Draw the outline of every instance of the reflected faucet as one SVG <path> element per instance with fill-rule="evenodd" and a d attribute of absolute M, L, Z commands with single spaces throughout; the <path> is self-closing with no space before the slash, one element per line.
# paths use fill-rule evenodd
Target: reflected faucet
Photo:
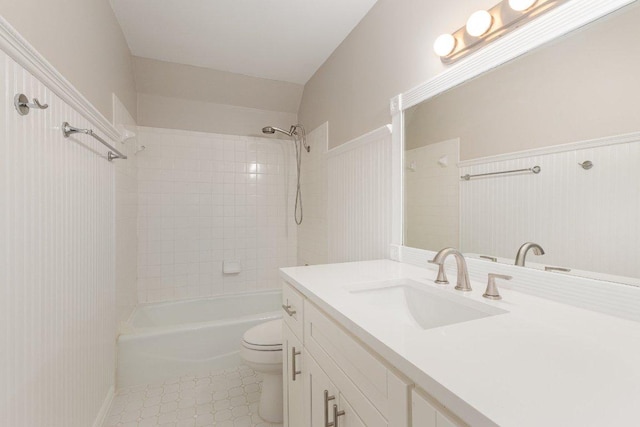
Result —
<path fill-rule="evenodd" d="M 545 254 L 545 252 L 541 246 L 536 243 L 531 242 L 527 242 L 520 247 L 517 253 L 515 264 L 517 266 L 525 266 L 525 262 L 527 254 L 530 249 L 533 250 L 534 254 L 539 256 Z"/>
<path fill-rule="evenodd" d="M 438 275 L 435 281 L 438 284 L 448 284 L 448 282 L 444 268 L 444 264 L 448 256 L 451 255 L 455 256 L 457 267 L 457 284 L 455 287 L 456 290 L 467 292 L 472 290 L 470 284 L 466 262 L 464 256 L 457 250 L 453 248 L 444 248 L 435 255 L 434 259 L 428 262 L 438 265 L 439 267 Z"/>

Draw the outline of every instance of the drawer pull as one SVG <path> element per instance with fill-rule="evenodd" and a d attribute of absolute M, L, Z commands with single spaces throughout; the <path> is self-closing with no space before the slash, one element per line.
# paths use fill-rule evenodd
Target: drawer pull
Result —
<path fill-rule="evenodd" d="M 333 410 L 334 422 L 330 425 L 333 427 L 339 427 L 339 417 L 345 415 L 345 411 L 344 410 L 340 411 L 338 411 L 338 406 L 334 404 L 333 406 Z"/>
<path fill-rule="evenodd" d="M 329 401 L 334 400 L 335 400 L 335 396 L 329 396 L 329 394 L 328 390 L 324 390 L 324 421 L 325 427 L 333 427 L 334 423 L 333 422 L 329 423 Z"/>
<path fill-rule="evenodd" d="M 301 355 L 301 351 L 296 351 L 296 347 L 292 347 L 292 353 L 291 351 L 292 361 L 292 380 L 295 381 L 297 376 L 303 372 L 297 370 L 296 365 L 296 356 Z"/>
<path fill-rule="evenodd" d="M 285 311 L 290 317 L 294 316 L 296 313 L 296 311 L 291 309 L 293 307 L 290 305 L 284 305 L 283 303 L 282 307 Z"/>

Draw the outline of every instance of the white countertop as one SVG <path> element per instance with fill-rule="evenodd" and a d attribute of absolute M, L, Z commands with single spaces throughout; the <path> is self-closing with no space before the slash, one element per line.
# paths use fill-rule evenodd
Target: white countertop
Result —
<path fill-rule="evenodd" d="M 493 302 L 481 297 L 487 283 L 472 282 L 473 292 L 464 293 L 454 290 L 455 274 L 448 272 L 451 284 L 445 287 L 433 284 L 436 268 L 423 268 L 388 260 L 287 268 L 281 270 L 282 277 L 390 363 L 472 426 L 490 425 L 511 426 L 580 426 L 640 426 L 640 324 L 539 298 L 508 289 L 500 289 L 503 300 Z M 394 317 L 391 313 L 376 312 L 348 291 L 354 284 L 408 278 L 452 294 L 504 309 L 507 313 L 447 326 L 424 330 Z"/>

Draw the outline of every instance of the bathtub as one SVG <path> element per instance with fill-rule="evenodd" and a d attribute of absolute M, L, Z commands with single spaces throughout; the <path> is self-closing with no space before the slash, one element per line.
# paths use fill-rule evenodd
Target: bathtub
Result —
<path fill-rule="evenodd" d="M 240 364 L 239 349 L 243 333 L 250 328 L 263 322 L 281 317 L 281 292 L 278 290 L 163 303 L 143 304 L 138 306 L 118 339 L 117 387 L 121 388 L 135 385 L 159 383 L 168 379 L 185 375 L 220 370 Z"/>

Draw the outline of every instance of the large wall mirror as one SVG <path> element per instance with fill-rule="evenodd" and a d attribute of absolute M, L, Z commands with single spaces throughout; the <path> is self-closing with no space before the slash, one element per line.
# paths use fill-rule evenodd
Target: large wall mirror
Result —
<path fill-rule="evenodd" d="M 635 285 L 640 285 L 640 42 L 640 6 L 637 1 L 590 24 L 404 111 L 404 245 L 434 251 L 449 246 L 459 248 L 463 253 L 492 262 L 514 263 L 518 249 L 526 242 L 534 242 L 544 249 L 544 254 L 527 253 L 526 267 L 544 269 L 560 274 L 573 274 Z"/>

